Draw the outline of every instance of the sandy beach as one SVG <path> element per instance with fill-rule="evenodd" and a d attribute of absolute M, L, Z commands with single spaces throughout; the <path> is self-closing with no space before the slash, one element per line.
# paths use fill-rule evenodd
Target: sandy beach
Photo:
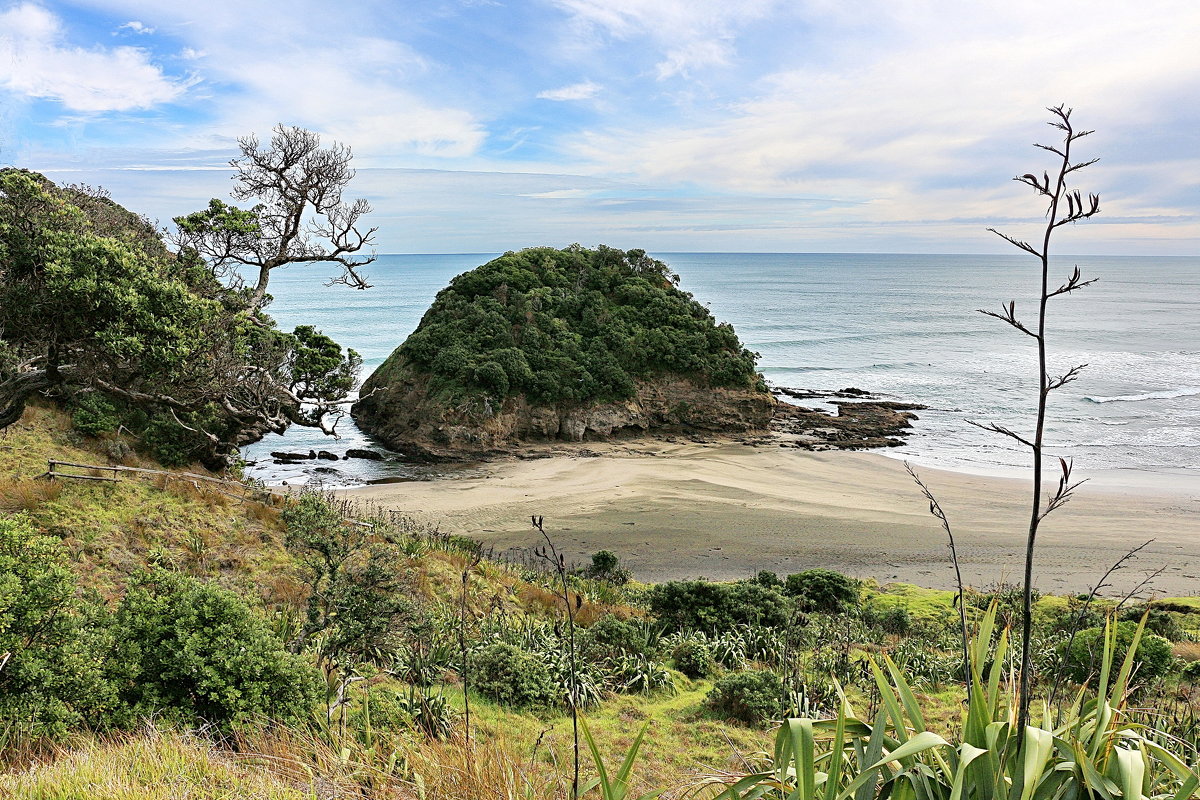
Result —
<path fill-rule="evenodd" d="M 649 442 L 638 444 L 589 445 L 587 451 L 562 451 L 545 458 L 490 462 L 440 480 L 375 485 L 348 491 L 352 496 L 440 524 L 442 530 L 472 536 L 499 550 L 539 543 L 529 525 L 530 514 L 544 515 L 546 528 L 569 558 L 583 560 L 598 549 L 614 550 L 639 580 L 653 581 L 702 576 L 714 579 L 744 578 L 763 568 L 784 574 L 812 567 L 829 567 L 857 577 L 946 588 L 954 585 L 945 536 L 900 461 L 876 453 L 803 451 L 735 443 Z M 1167 567 L 1152 586 L 1158 595 L 1174 596 L 1200 593 L 1200 484 L 1182 476 L 1126 479 L 1108 474 L 1083 485 L 1071 503 L 1045 521 L 1037 553 L 1037 584 L 1042 590 L 1056 593 L 1086 591 L 1121 554 L 1149 539 L 1155 539 L 1128 568 L 1114 575 L 1112 593 L 1123 594 L 1151 570 Z M 941 501 L 953 524 L 965 579 L 976 587 L 1020 578 L 1030 481 L 921 468 L 921 475 Z"/>

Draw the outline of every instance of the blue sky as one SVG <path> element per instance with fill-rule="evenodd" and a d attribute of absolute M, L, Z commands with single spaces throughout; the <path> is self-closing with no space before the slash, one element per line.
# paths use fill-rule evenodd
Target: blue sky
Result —
<path fill-rule="evenodd" d="M 283 123 L 300 125 L 352 146 L 359 171 L 349 194 L 370 199 L 380 252 L 490 252 L 541 244 L 596 243 L 661 251 L 1007 252 L 984 228 L 993 225 L 1029 237 L 1041 212 L 1032 195 L 1011 176 L 1051 166 L 1031 142 L 1052 140 L 1043 107 L 1065 101 L 1095 134 L 1079 145 L 1102 162 L 1080 175 L 1083 190 L 1101 192 L 1105 211 L 1096 221 L 1064 233 L 1059 248 L 1069 253 L 1200 254 L 1200 3 L 1190 0 L 929 1 L 907 0 L 417 0 L 320 2 L 99 0 L 12 3 L 0 0 L 0 163 L 42 170 L 56 180 L 105 186 L 122 203 L 165 222 L 226 194 L 237 137 Z"/>

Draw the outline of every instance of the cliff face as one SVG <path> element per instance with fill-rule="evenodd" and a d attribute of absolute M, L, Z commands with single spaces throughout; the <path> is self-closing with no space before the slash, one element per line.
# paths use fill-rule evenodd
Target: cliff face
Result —
<path fill-rule="evenodd" d="M 454 409 L 429 394 L 427 380 L 389 377 L 381 370 L 370 377 L 363 387 L 364 398 L 354 405 L 351 413 L 359 426 L 403 453 L 436 458 L 461 458 L 508 453 L 522 441 L 552 441 L 581 442 L 640 435 L 653 431 L 701 431 L 713 433 L 741 433 L 766 429 L 772 418 L 777 401 L 767 392 L 701 386 L 679 376 L 639 381 L 633 397 L 619 401 L 573 406 L 533 406 L 522 396 L 505 400 L 498 409 L 486 403 L 467 409 Z"/>

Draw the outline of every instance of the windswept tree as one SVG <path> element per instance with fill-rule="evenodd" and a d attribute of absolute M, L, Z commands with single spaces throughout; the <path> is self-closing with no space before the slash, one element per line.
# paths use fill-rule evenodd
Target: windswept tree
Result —
<path fill-rule="evenodd" d="M 238 139 L 242 155 L 229 163 L 236 171 L 233 197 L 238 201 L 257 200 L 258 204 L 246 211 L 213 198 L 206 210 L 175 218 L 178 245 L 201 254 L 217 276 L 239 286 L 244 279 L 253 282 L 248 297 L 248 310 L 256 315 L 267 301 L 267 292 L 271 271 L 296 263 L 328 262 L 338 265 L 342 272 L 329 281 L 363 290 L 370 286 L 357 269 L 374 261 L 374 256 L 354 256 L 372 244 L 376 228 L 361 228 L 361 219 L 372 210 L 364 198 L 345 203 L 342 193 L 355 174 L 350 165 L 352 149 L 337 143 L 322 149 L 319 135 L 301 128 L 281 125 L 275 127 L 269 148 L 262 149 L 256 136 Z"/>
<path fill-rule="evenodd" d="M 347 147 L 321 148 L 315 133 L 281 126 L 265 151 L 253 138 L 242 140 L 242 156 L 230 163 L 238 170 L 235 196 L 263 201 L 247 212 L 213 199 L 208 209 L 179 219 L 178 253 L 167 248 L 152 224 L 122 208 L 101 192 L 77 187 L 60 188 L 36 173 L 12 169 L 0 171 L 0 429 L 18 421 L 29 398 L 42 393 L 87 410 L 93 431 L 124 426 L 166 462 L 222 462 L 239 446 L 295 424 L 320 428 L 331 435 L 357 379 L 361 359 L 309 325 L 281 332 L 263 312 L 271 270 L 307 260 L 336 262 L 344 273 L 333 280 L 366 289 L 357 268 L 371 260 L 348 255 L 369 245 L 374 229 L 359 231 L 360 218 L 370 210 L 365 201 L 343 204 L 342 191 L 352 177 Z M 255 272 L 253 286 L 244 285 L 245 271 Z"/>

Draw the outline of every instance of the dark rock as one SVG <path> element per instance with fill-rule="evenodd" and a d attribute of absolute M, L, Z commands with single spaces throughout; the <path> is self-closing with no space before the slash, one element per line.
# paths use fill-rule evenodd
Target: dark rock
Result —
<path fill-rule="evenodd" d="M 278 451 L 269 453 L 272 457 L 281 462 L 291 462 L 316 458 L 316 453 L 311 451 L 307 454 L 305 453 L 287 452 Z"/>
<path fill-rule="evenodd" d="M 351 448 L 346 451 L 346 458 L 355 458 L 371 460 L 384 460 L 385 456 L 375 451 L 371 450 Z"/>
<path fill-rule="evenodd" d="M 335 461 L 339 460 L 339 457 L 332 453 L 328 451 L 324 450 L 317 451 L 317 458 L 324 460 L 330 460 Z"/>
<path fill-rule="evenodd" d="M 327 474 L 335 474 L 339 472 L 336 468 L 323 466 L 319 467 L 315 467 L 312 471 L 316 473 Z"/>

